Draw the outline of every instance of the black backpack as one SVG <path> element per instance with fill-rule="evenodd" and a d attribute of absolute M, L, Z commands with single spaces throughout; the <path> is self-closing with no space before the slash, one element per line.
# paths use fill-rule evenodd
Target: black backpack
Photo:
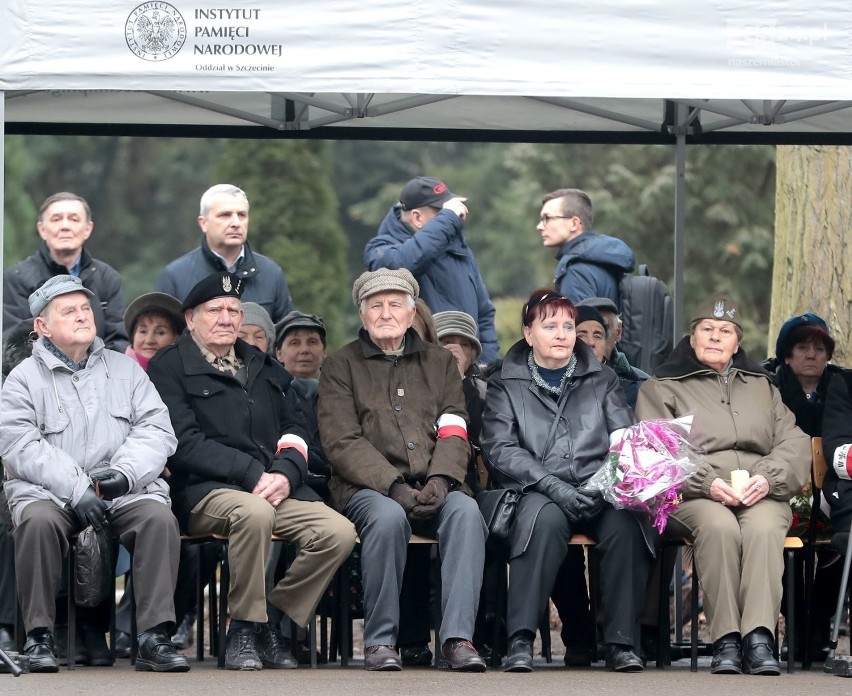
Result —
<path fill-rule="evenodd" d="M 659 279 L 651 275 L 647 265 L 639 264 L 636 274 L 624 275 L 620 282 L 622 335 L 619 346 L 631 365 L 651 374 L 666 359 L 673 349 L 673 304 L 666 285 Z"/>

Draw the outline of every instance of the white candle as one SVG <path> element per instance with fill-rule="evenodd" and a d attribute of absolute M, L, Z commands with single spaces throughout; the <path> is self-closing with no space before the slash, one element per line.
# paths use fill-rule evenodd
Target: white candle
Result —
<path fill-rule="evenodd" d="M 746 470 L 733 470 L 731 473 L 731 486 L 738 495 L 742 495 L 745 486 L 750 477 L 750 473 Z"/>

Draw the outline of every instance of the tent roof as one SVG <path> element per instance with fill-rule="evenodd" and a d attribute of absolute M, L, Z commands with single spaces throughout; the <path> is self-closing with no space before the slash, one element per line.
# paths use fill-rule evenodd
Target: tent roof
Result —
<path fill-rule="evenodd" d="M 852 8 L 837 0 L 824 3 L 817 14 L 805 0 L 766 0 L 759 4 L 709 3 L 680 7 L 664 0 L 612 0 L 600 3 L 488 0 L 463 0 L 439 6 L 420 0 L 289 0 L 246 0 L 228 7 L 180 0 L 132 3 L 116 0 L 6 0 L 0 8 L 0 92 L 4 92 L 6 133 L 80 133 L 221 134 L 256 137 L 327 137 L 492 138 L 497 139 L 673 142 L 675 103 L 688 106 L 692 138 L 705 142 L 852 142 L 852 60 L 849 49 Z"/>

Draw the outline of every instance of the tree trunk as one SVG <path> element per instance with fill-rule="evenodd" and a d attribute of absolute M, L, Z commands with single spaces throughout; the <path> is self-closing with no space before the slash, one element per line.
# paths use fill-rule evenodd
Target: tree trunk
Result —
<path fill-rule="evenodd" d="M 852 324 L 852 264 L 847 245 L 848 232 L 852 225 L 852 147 L 816 146 L 778 146 L 777 151 L 776 220 L 773 283 L 769 343 L 772 354 L 779 328 L 786 319 L 799 313 L 813 311 L 825 319 L 836 342 L 836 349 L 832 362 L 842 365 L 849 363 L 849 340 Z"/>

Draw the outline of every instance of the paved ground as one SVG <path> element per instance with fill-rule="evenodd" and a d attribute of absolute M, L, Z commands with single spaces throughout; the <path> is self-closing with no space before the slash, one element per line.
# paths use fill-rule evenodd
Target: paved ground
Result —
<path fill-rule="evenodd" d="M 15 678 L 5 674 L 0 675 L 0 695 L 51 696 L 77 694 L 84 696 L 149 696 L 153 693 L 183 696 L 296 693 L 300 696 L 396 695 L 403 693 L 407 696 L 436 696 L 456 694 L 467 696 L 518 696 L 522 694 L 580 694 L 584 696 L 646 694 L 650 696 L 717 696 L 734 693 L 752 696 L 852 694 L 852 680 L 827 675 L 817 670 L 778 677 L 714 676 L 708 673 L 706 660 L 697 674 L 690 673 L 686 660 L 664 670 L 650 669 L 641 674 L 619 675 L 607 672 L 601 666 L 570 671 L 560 666 L 539 666 L 532 674 L 506 674 L 495 669 L 483 674 L 456 674 L 429 668 L 410 668 L 400 673 L 366 673 L 358 662 L 347 668 L 328 666 L 313 670 L 304 667 L 294 671 L 229 672 L 217 670 L 214 662 L 192 663 L 192 669 L 188 674 L 168 675 L 134 672 L 126 659 L 111 668 L 80 667 L 70 672 L 64 669 L 54 675 L 30 674 Z"/>

